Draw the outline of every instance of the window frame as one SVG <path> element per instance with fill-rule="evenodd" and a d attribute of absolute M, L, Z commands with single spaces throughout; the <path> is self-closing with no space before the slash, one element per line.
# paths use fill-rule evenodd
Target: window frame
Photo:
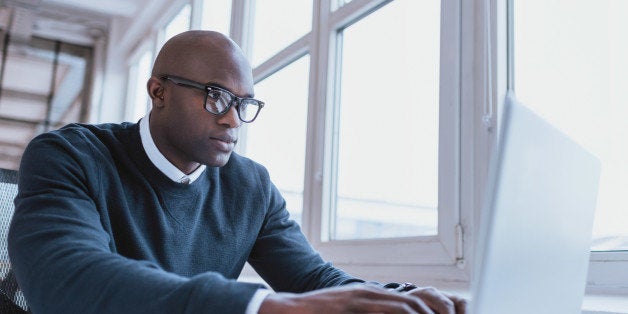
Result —
<path fill-rule="evenodd" d="M 456 229 L 459 224 L 459 203 L 457 177 L 459 173 L 458 161 L 459 133 L 458 59 L 457 23 L 451 23 L 459 19 L 456 15 L 456 2 L 444 0 L 441 3 L 441 29 L 439 101 L 439 159 L 438 234 L 434 236 L 426 236 L 399 238 L 358 240 L 332 240 L 326 225 L 331 219 L 329 211 L 331 207 L 332 173 L 334 159 L 332 145 L 333 121 L 338 99 L 340 58 L 338 44 L 340 31 L 390 2 L 391 1 L 355 1 L 344 5 L 333 12 L 327 7 L 321 6 L 321 16 L 329 11 L 326 25 L 319 24 L 319 51 L 329 51 L 325 70 L 320 77 L 327 77 L 326 98 L 315 102 L 321 104 L 326 115 L 325 120 L 319 119 L 315 130 L 327 129 L 325 134 L 315 134 L 324 145 L 313 146 L 313 150 L 326 152 L 323 158 L 313 165 L 316 172 L 324 174 L 322 180 L 318 176 L 313 183 L 319 186 L 318 194 L 312 198 L 316 201 L 309 206 L 316 217 L 321 217 L 316 223 L 312 220 L 310 239 L 318 250 L 325 256 L 330 256 L 337 265 L 413 265 L 453 265 L 464 256 L 457 249 Z M 377 255 L 369 254 L 373 251 L 378 251 Z M 453 27 L 442 27 L 448 25 Z"/>

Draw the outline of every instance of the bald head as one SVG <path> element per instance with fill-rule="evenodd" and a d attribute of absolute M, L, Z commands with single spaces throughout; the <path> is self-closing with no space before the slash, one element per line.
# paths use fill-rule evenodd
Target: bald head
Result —
<path fill-rule="evenodd" d="M 209 72 L 212 76 L 223 75 L 234 75 L 239 76 L 243 79 L 245 84 L 252 84 L 252 73 L 250 65 L 239 46 L 229 38 L 218 32 L 194 30 L 176 35 L 166 42 L 160 51 L 155 61 L 152 73 L 153 77 L 166 74 L 180 76 L 205 82 L 204 78 Z"/>
<path fill-rule="evenodd" d="M 151 76 L 147 83 L 148 94 L 152 102 L 149 123 L 151 135 L 158 149 L 172 164 L 185 173 L 190 173 L 201 164 L 212 166 L 222 166 L 226 164 L 237 141 L 237 130 L 241 124 L 236 106 L 232 106 L 227 112 L 218 115 L 206 111 L 208 91 L 202 86 L 206 85 L 221 88 L 241 98 L 254 97 L 254 88 L 251 67 L 241 49 L 229 38 L 217 32 L 205 31 L 189 31 L 180 34 L 167 41 L 156 58 Z M 192 83 L 177 83 L 174 78 Z"/>

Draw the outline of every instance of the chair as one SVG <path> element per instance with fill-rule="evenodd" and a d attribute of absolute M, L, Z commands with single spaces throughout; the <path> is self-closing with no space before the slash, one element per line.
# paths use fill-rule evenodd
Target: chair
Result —
<path fill-rule="evenodd" d="M 25 299 L 18 285 L 15 277 L 12 271 L 8 255 L 7 238 L 10 223 L 14 210 L 14 199 L 17 193 L 17 180 L 18 174 L 16 170 L 0 169 L 0 313 L 5 314 L 16 314 L 29 313 Z"/>

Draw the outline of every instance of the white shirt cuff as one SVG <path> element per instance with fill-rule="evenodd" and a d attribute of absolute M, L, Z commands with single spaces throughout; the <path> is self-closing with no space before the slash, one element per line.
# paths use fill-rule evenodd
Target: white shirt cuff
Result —
<path fill-rule="evenodd" d="M 249 302 L 245 312 L 245 314 L 258 314 L 259 309 L 261 305 L 267 296 L 273 292 L 267 289 L 258 289 L 253 296 Z"/>

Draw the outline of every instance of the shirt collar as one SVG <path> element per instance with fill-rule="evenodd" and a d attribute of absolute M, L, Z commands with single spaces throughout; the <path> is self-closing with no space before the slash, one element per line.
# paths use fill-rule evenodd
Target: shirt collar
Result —
<path fill-rule="evenodd" d="M 161 172 L 173 181 L 177 182 L 190 184 L 200 177 L 200 176 L 206 168 L 206 165 L 201 165 L 195 170 L 191 174 L 187 175 L 181 171 L 163 156 L 156 146 L 153 140 L 150 132 L 149 121 L 150 112 L 140 120 L 140 133 L 142 145 L 150 160 Z"/>

